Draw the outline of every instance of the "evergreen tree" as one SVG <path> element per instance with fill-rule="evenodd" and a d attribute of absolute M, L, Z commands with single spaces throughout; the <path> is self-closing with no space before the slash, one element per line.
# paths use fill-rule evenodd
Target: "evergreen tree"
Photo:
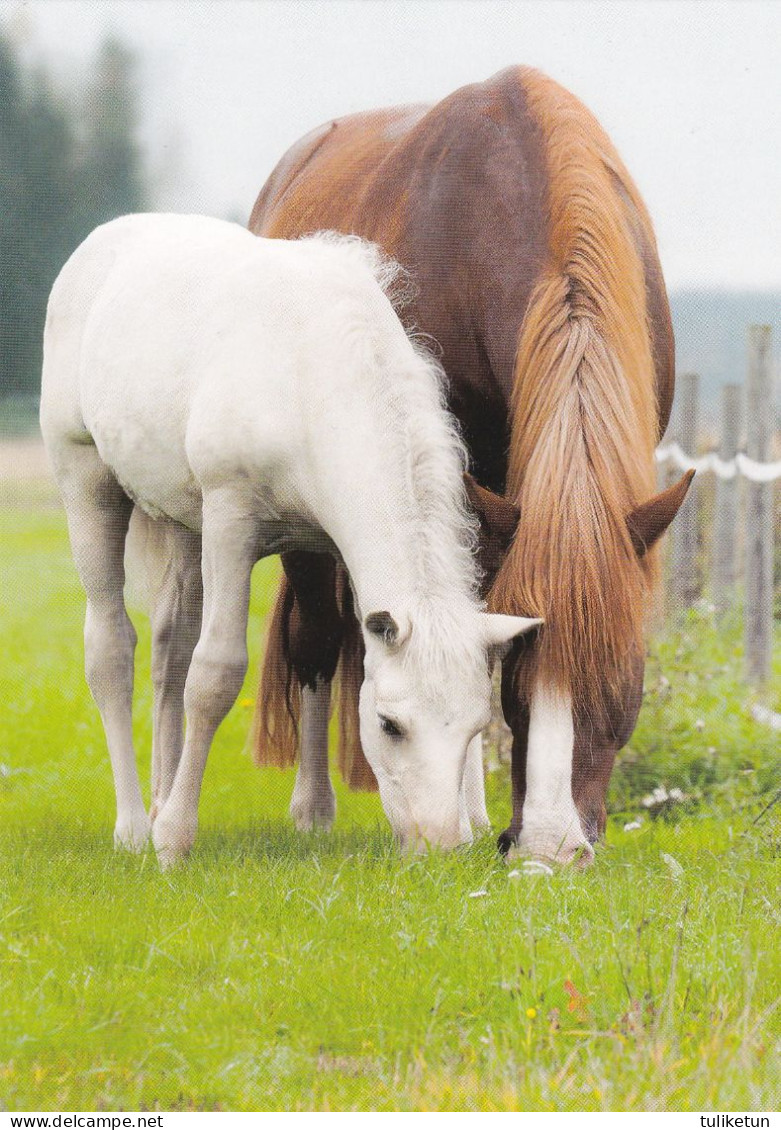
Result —
<path fill-rule="evenodd" d="M 22 75 L 10 44 L 0 36 L 0 395 L 18 391 L 22 380 L 21 355 L 24 351 L 23 333 L 25 298 L 24 265 L 25 238 L 22 211 L 25 189 L 24 156 L 26 136 Z"/>
<path fill-rule="evenodd" d="M 24 176 L 24 191 L 17 208 L 21 223 L 20 238 L 20 291 L 23 297 L 22 316 L 18 321 L 19 341 L 17 384 L 27 392 L 37 391 L 42 354 L 42 333 L 49 290 L 60 268 L 74 246 L 74 233 L 71 219 L 76 191 L 73 145 L 73 129 L 67 113 L 58 103 L 49 87 L 45 74 L 41 71 L 31 76 L 25 116 L 24 142 L 21 165 Z"/>
<path fill-rule="evenodd" d="M 134 59 L 117 40 L 107 40 L 101 48 L 84 97 L 74 90 L 58 97 L 42 68 L 30 73 L 22 67 L 10 41 L 0 33 L 0 399 L 15 394 L 35 395 L 39 388 L 45 308 L 52 283 L 69 254 L 95 226 L 115 216 L 148 207 L 144 168 L 136 136 L 138 120 Z M 82 120 L 76 120 L 70 106 L 85 105 Z"/>
<path fill-rule="evenodd" d="M 148 206 L 144 170 L 137 138 L 138 122 L 138 101 L 135 72 L 135 61 L 131 52 L 115 38 L 109 38 L 101 45 L 86 102 L 86 132 L 83 175 L 92 226 L 120 215 L 144 210 Z"/>

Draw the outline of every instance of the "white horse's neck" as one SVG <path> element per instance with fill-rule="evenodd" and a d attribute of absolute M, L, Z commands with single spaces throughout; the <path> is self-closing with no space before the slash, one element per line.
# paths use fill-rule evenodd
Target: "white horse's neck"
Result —
<path fill-rule="evenodd" d="M 395 616 L 406 615 L 416 619 L 422 613 L 435 621 L 440 614 L 450 617 L 457 606 L 474 610 L 475 602 L 469 586 L 447 587 L 443 576 L 430 576 L 431 563 L 426 545 L 417 534 L 415 520 L 410 512 L 389 516 L 387 505 L 372 512 L 369 506 L 363 509 L 365 528 L 352 526 L 351 535 L 342 541 L 341 552 L 352 581 L 359 616 L 363 617 L 373 611 L 388 610 Z"/>
<path fill-rule="evenodd" d="M 318 504 L 324 527 L 338 546 L 350 573 L 362 614 L 385 609 L 411 612 L 414 608 L 461 605 L 475 607 L 477 584 L 473 547 L 473 520 L 466 508 L 462 482 L 463 454 L 460 442 L 442 403 L 436 366 L 424 357 L 407 355 L 401 371 L 381 373 L 370 382 L 364 378 L 360 394 L 350 405 L 349 468 L 334 449 L 317 478 L 324 488 Z M 334 436 L 344 429 L 343 418 L 340 426 L 334 418 Z"/>

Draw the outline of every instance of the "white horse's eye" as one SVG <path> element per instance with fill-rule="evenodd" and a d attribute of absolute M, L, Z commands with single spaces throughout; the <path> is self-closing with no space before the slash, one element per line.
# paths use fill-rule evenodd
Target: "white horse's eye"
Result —
<path fill-rule="evenodd" d="M 398 740 L 404 738 L 404 732 L 402 727 L 394 720 L 384 715 L 378 715 L 380 728 L 385 734 L 394 739 Z"/>

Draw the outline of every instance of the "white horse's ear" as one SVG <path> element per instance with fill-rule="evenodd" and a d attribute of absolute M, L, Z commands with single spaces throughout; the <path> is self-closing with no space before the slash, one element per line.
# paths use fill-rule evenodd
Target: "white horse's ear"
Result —
<path fill-rule="evenodd" d="M 481 613 L 483 637 L 486 648 L 493 651 L 502 656 L 507 652 L 514 639 L 531 631 L 543 623 L 542 618 L 531 618 L 499 614 Z"/>
<path fill-rule="evenodd" d="M 411 625 L 405 620 L 402 628 L 388 611 L 380 611 L 368 614 L 364 621 L 364 628 L 368 633 L 381 639 L 389 649 L 395 649 L 401 646 L 409 637 L 411 630 Z"/>

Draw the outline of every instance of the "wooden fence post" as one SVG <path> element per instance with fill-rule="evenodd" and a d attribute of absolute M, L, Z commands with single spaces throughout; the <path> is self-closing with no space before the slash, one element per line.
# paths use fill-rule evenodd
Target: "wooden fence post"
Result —
<path fill-rule="evenodd" d="M 737 536 L 738 522 L 739 476 L 735 475 L 732 479 L 716 478 L 715 513 L 713 548 L 713 597 L 717 610 L 722 613 L 734 605 L 737 572 L 738 540 Z M 734 460 L 738 450 L 741 426 L 741 385 L 727 384 L 722 387 L 721 408 L 721 427 L 719 456 L 725 463 Z"/>
<path fill-rule="evenodd" d="M 752 683 L 761 685 L 768 677 L 771 669 L 773 596 L 772 589 L 772 483 L 753 482 L 749 480 L 746 484 L 745 569 L 746 573 L 745 614 L 745 652 L 747 676 Z M 764 463 L 769 458 L 774 417 L 774 402 L 772 382 L 772 339 L 770 326 L 751 325 L 749 329 L 748 349 L 747 402 L 746 428 L 748 457 Z"/>
<path fill-rule="evenodd" d="M 684 503 L 672 524 L 672 570 L 671 583 L 674 608 L 678 610 L 691 606 L 699 595 L 698 570 L 697 506 L 696 502 L 697 484 L 695 480 Z M 696 457 L 699 378 L 698 374 L 688 373 L 678 378 L 676 393 L 676 416 L 674 434 L 677 442 L 687 456 Z"/>
<path fill-rule="evenodd" d="M 671 611 L 670 559 L 671 551 L 672 533 L 662 538 L 657 549 L 660 574 L 660 597 L 663 602 L 665 615 Z M 662 492 L 673 482 L 674 465 L 668 460 L 656 462 L 656 486 L 657 492 Z M 659 441 L 658 448 L 665 448 L 674 440 L 675 417 L 673 412 L 663 435 Z"/>

